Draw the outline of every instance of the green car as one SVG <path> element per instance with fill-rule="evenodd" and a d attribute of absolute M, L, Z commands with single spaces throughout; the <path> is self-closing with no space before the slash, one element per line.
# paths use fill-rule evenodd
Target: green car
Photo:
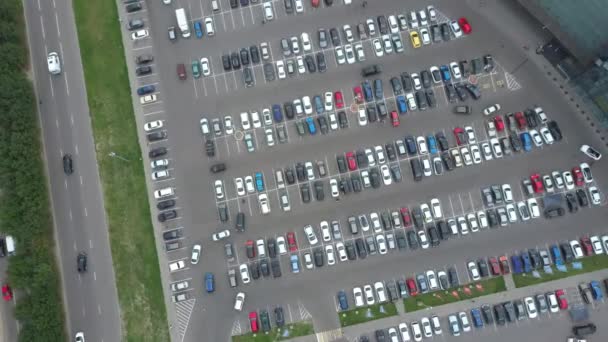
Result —
<path fill-rule="evenodd" d="M 192 71 L 194 78 L 199 78 L 201 74 L 200 71 L 200 65 L 198 61 L 199 60 L 193 60 L 192 63 Z"/>

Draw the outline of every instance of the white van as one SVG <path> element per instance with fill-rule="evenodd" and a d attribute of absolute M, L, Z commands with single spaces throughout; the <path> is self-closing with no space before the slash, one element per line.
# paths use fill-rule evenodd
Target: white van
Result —
<path fill-rule="evenodd" d="M 212 0 L 211 3 L 211 5 L 213 12 L 217 12 L 220 11 L 219 1 L 217 0 Z"/>
<path fill-rule="evenodd" d="M 154 195 L 156 199 L 160 199 L 166 197 L 173 196 L 174 194 L 174 189 L 169 187 L 170 188 L 165 188 L 157 190 L 154 193 Z"/>
<path fill-rule="evenodd" d="M 15 255 L 15 242 L 13 237 L 9 235 L 8 234 L 5 238 L 5 240 L 7 255 Z"/>
<path fill-rule="evenodd" d="M 275 172 L 275 176 L 277 184 L 277 188 L 281 189 L 285 188 L 285 185 L 283 172 L 282 170 L 278 170 Z"/>
<path fill-rule="evenodd" d="M 169 264 L 170 271 L 172 272 L 185 268 L 185 262 L 182 260 L 178 260 L 180 261 L 174 262 Z"/>

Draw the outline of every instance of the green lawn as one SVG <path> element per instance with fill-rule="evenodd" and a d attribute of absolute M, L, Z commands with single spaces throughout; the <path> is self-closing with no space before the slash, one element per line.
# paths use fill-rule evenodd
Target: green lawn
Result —
<path fill-rule="evenodd" d="M 115 1 L 109 0 L 92 1 L 88 0 L 75 0 L 73 2 L 96 149 L 103 190 L 105 207 L 108 220 L 113 261 L 116 276 L 122 322 L 123 341 L 169 341 L 168 327 L 152 225 L 140 149 L 138 142 L 121 34 Z M 129 160 L 108 157 L 111 151 Z"/>
<path fill-rule="evenodd" d="M 575 269 L 568 265 L 568 272 L 562 272 L 553 267 L 553 274 L 546 273 L 542 270 L 539 270 L 540 278 L 534 277 L 531 273 L 525 274 L 514 274 L 513 279 L 516 287 L 523 287 L 542 283 L 567 277 L 591 272 L 603 269 L 608 268 L 608 255 L 594 255 L 592 256 L 586 257 L 578 261 L 582 263 L 582 269 Z"/>
<path fill-rule="evenodd" d="M 340 322 L 342 327 L 353 325 L 397 315 L 397 311 L 395 303 L 391 302 L 381 304 L 377 304 L 365 307 L 350 310 L 346 311 L 342 311 L 338 313 Z"/>
<path fill-rule="evenodd" d="M 286 340 L 297 337 L 310 335 L 314 333 L 313 326 L 311 321 L 304 321 L 285 325 L 283 328 L 274 328 L 267 334 L 259 332 L 257 334 L 249 333 L 244 335 L 232 336 L 232 342 L 270 342 Z"/>
<path fill-rule="evenodd" d="M 502 276 L 467 284 L 455 289 L 446 290 L 431 292 L 420 295 L 409 297 L 404 300 L 405 312 L 411 312 L 428 308 L 470 299 L 498 292 L 506 291 L 506 288 L 504 278 Z"/>

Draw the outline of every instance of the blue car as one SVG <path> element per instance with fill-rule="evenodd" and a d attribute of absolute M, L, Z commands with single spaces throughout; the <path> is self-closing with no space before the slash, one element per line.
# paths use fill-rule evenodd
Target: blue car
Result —
<path fill-rule="evenodd" d="M 532 147 L 532 139 L 529 133 L 527 132 L 523 132 L 522 134 L 521 132 L 520 138 L 521 138 L 524 151 L 528 152 L 531 151 Z"/>
<path fill-rule="evenodd" d="M 562 257 L 561 252 L 558 246 L 556 245 L 552 245 L 550 248 L 552 256 L 554 260 L 554 263 L 558 266 L 564 265 L 564 261 Z"/>
<path fill-rule="evenodd" d="M 314 121 L 311 117 L 308 117 L 304 120 L 306 121 L 309 132 L 311 135 L 315 135 L 316 133 L 316 127 Z"/>
<path fill-rule="evenodd" d="M 342 291 L 339 291 L 337 296 L 339 304 L 341 310 L 345 311 L 348 310 L 349 307 L 347 297 L 345 291 L 341 290 Z"/>
<path fill-rule="evenodd" d="M 141 96 L 152 93 L 155 91 L 155 86 L 153 85 L 146 85 L 144 86 L 140 87 L 137 89 L 137 93 L 140 97 Z"/>
<path fill-rule="evenodd" d="M 532 269 L 531 260 L 529 255 L 527 252 L 523 252 L 521 255 L 523 261 L 524 271 L 526 273 L 528 273 L 532 271 Z"/>
<path fill-rule="evenodd" d="M 281 108 L 281 106 L 277 104 L 276 104 L 272 106 L 273 114 L 273 115 L 275 122 L 282 122 L 283 120 L 283 116 Z"/>
<path fill-rule="evenodd" d="M 603 297 L 603 295 L 599 282 L 594 280 L 590 282 L 590 286 L 594 300 L 601 300 Z"/>
<path fill-rule="evenodd" d="M 198 37 L 199 39 L 203 37 L 203 34 L 202 25 L 200 21 L 195 21 L 194 24 L 194 28 L 197 39 Z"/>
<path fill-rule="evenodd" d="M 299 265 L 299 259 L 297 254 L 293 254 L 290 258 L 291 268 L 293 273 L 298 273 L 300 272 Z"/>
<path fill-rule="evenodd" d="M 365 99 L 366 102 L 370 102 L 374 100 L 373 95 L 371 84 L 370 85 L 369 81 L 366 81 L 362 83 L 362 86 Z"/>
<path fill-rule="evenodd" d="M 321 98 L 319 95 L 315 95 L 314 98 L 315 109 L 317 113 L 318 114 L 322 114 L 324 111 L 324 106 Z"/>
<path fill-rule="evenodd" d="M 398 110 L 400 114 L 404 114 L 407 113 L 407 104 L 404 96 L 403 95 L 399 95 L 396 99 L 397 105 Z"/>
<path fill-rule="evenodd" d="M 443 64 L 440 68 L 441 74 L 444 82 L 448 83 L 451 79 L 451 75 L 448 66 L 444 65 Z"/>
<path fill-rule="evenodd" d="M 258 172 L 256 172 L 255 176 L 255 180 L 257 191 L 260 192 L 264 191 L 264 182 L 263 178 L 262 173 Z"/>
<path fill-rule="evenodd" d="M 513 268 L 513 274 L 519 274 L 523 272 L 523 267 L 521 257 L 517 255 L 513 255 L 512 257 L 511 255 L 511 261 Z"/>
<path fill-rule="evenodd" d="M 480 328 L 483 327 L 484 323 L 481 315 L 481 311 L 477 308 L 471 309 L 471 314 L 473 323 L 476 328 Z"/>
<path fill-rule="evenodd" d="M 208 272 L 206 273 L 205 274 L 205 287 L 207 292 L 210 293 L 214 292 L 214 276 L 212 273 Z"/>
<path fill-rule="evenodd" d="M 430 135 L 427 138 L 428 147 L 429 151 L 430 154 L 434 154 L 437 153 L 437 146 L 436 141 L 434 136 Z"/>

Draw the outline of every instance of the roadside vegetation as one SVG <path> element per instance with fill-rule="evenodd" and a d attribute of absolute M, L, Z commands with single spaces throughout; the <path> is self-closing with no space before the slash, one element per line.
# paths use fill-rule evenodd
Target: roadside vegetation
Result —
<path fill-rule="evenodd" d="M 121 28 L 115 1 L 74 0 L 73 2 L 90 112 L 100 174 L 103 189 L 105 209 L 108 221 L 111 247 L 121 312 L 123 341 L 169 341 L 168 325 L 160 274 L 158 258 L 151 219 L 140 149 L 137 136 L 136 126 L 121 34 Z M 112 151 L 126 160 L 108 157 Z"/>
<path fill-rule="evenodd" d="M 397 315 L 397 311 L 395 303 L 391 302 L 384 302 L 386 303 L 376 304 L 345 311 L 338 312 L 339 319 L 342 327 L 353 325 L 375 320 Z"/>
<path fill-rule="evenodd" d="M 576 269 L 569 265 L 567 272 L 562 272 L 552 267 L 554 273 L 547 273 L 542 270 L 538 270 L 539 277 L 535 277 L 531 273 L 513 274 L 513 280 L 517 288 L 533 285 L 560 279 L 576 275 L 592 272 L 603 269 L 608 268 L 608 255 L 601 254 L 603 255 L 594 255 L 576 261 L 582 264 L 582 269 Z"/>
<path fill-rule="evenodd" d="M 287 324 L 281 328 L 275 327 L 268 332 L 267 334 L 262 332 L 255 333 L 249 333 L 232 337 L 232 342 L 274 342 L 292 339 L 298 337 L 310 335 L 314 333 L 313 326 L 311 321 L 303 321 Z"/>
<path fill-rule="evenodd" d="M 484 280 L 467 284 L 454 289 L 436 291 L 409 297 L 404 300 L 405 311 L 410 312 L 435 307 L 460 301 L 467 300 L 495 293 L 506 291 L 506 287 L 504 277 L 500 276 Z"/>
<path fill-rule="evenodd" d="M 0 232 L 14 236 L 17 254 L 8 258 L 8 282 L 17 297 L 15 315 L 21 324 L 18 341 L 66 341 L 64 312 L 54 246 L 53 229 L 46 178 L 44 167 L 39 123 L 33 86 L 27 75 L 28 63 L 27 39 L 21 0 L 1 0 L 0 5 L 0 89 Z M 11 317 L 3 317 L 8 321 Z"/>

